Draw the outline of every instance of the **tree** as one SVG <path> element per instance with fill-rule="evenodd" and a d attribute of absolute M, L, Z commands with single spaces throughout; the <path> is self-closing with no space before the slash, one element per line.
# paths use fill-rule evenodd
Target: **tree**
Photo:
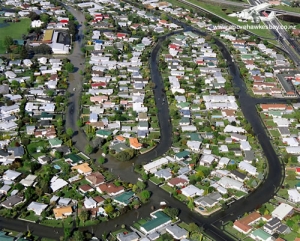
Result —
<path fill-rule="evenodd" d="M 200 232 L 200 228 L 198 227 L 199 226 L 194 223 L 190 223 L 189 226 L 189 231 L 192 233 L 196 232 Z"/>
<path fill-rule="evenodd" d="M 47 24 L 49 22 L 49 18 L 50 18 L 48 14 L 44 13 L 40 14 L 40 19 L 42 22 Z"/>
<path fill-rule="evenodd" d="M 86 144 L 85 150 L 87 154 L 91 154 L 93 152 L 93 148 L 89 143 L 87 146 Z"/>
<path fill-rule="evenodd" d="M 107 204 L 104 209 L 107 214 L 111 214 L 114 210 L 114 206 L 113 208 L 112 204 Z"/>
<path fill-rule="evenodd" d="M 27 187 L 24 193 L 25 193 L 25 198 L 26 200 L 30 200 L 35 193 L 35 189 L 34 191 L 33 187 Z"/>
<path fill-rule="evenodd" d="M 193 198 L 190 198 L 188 204 L 189 205 L 187 205 L 190 210 L 194 210 L 194 206 L 195 208 L 194 203 L 194 202 Z"/>
<path fill-rule="evenodd" d="M 22 46 L 22 47 L 19 54 L 21 59 L 26 59 L 28 56 L 28 52 L 25 46 Z"/>
<path fill-rule="evenodd" d="M 102 156 L 98 158 L 98 161 L 100 165 L 103 165 L 105 162 L 105 158 Z"/>
<path fill-rule="evenodd" d="M 10 51 L 10 46 L 14 44 L 12 37 L 9 36 L 5 36 L 4 39 L 3 43 L 5 48 L 6 48 L 7 51 Z"/>
<path fill-rule="evenodd" d="M 65 70 L 66 70 L 70 73 L 72 73 L 74 70 L 74 65 L 70 62 L 69 62 L 65 64 Z"/>
<path fill-rule="evenodd" d="M 87 221 L 89 217 L 89 214 L 87 210 L 86 209 L 82 209 L 80 213 L 79 214 L 79 218 L 81 222 L 85 223 L 86 219 Z"/>
<path fill-rule="evenodd" d="M 173 219 L 174 219 L 178 216 L 179 212 L 180 211 L 176 208 L 170 208 L 168 207 L 164 209 L 164 212 Z"/>
<path fill-rule="evenodd" d="M 122 151 L 120 152 L 116 155 L 116 158 L 121 161 L 129 161 L 131 159 L 129 153 L 126 151 Z"/>
<path fill-rule="evenodd" d="M 82 232 L 78 230 L 74 232 L 73 236 L 72 236 L 74 241 L 84 241 L 85 239 L 83 232 Z"/>
<path fill-rule="evenodd" d="M 138 181 L 136 184 L 136 185 L 141 191 L 145 189 L 146 188 L 146 184 L 144 182 Z"/>
<path fill-rule="evenodd" d="M 75 132 L 71 129 L 73 128 L 68 128 L 66 131 L 67 135 L 70 137 L 72 137 L 74 133 Z"/>
<path fill-rule="evenodd" d="M 83 125 L 83 123 L 81 119 L 80 119 L 76 121 L 76 124 L 78 127 L 82 127 Z"/>
<path fill-rule="evenodd" d="M 144 202 L 148 200 L 150 198 L 151 194 L 148 190 L 143 190 L 139 195 L 142 201 Z"/>

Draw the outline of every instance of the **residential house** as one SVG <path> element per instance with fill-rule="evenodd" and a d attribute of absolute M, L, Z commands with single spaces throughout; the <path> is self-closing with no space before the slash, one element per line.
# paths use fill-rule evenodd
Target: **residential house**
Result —
<path fill-rule="evenodd" d="M 198 188 L 193 185 L 188 185 L 188 186 L 181 189 L 181 192 L 184 196 L 189 197 L 202 196 L 204 194 L 204 190 Z"/>
<path fill-rule="evenodd" d="M 233 227 L 234 228 L 240 232 L 245 233 L 243 234 L 248 234 L 252 229 L 252 225 L 261 220 L 262 217 L 261 216 L 258 212 L 252 212 L 252 213 L 247 215 L 244 217 L 240 219 L 235 221 Z"/>
<path fill-rule="evenodd" d="M 28 205 L 27 210 L 29 211 L 33 211 L 35 214 L 36 215 L 40 216 L 44 210 L 49 206 L 46 204 L 36 202 L 32 202 Z"/>
<path fill-rule="evenodd" d="M 132 201 L 135 195 L 134 192 L 130 191 L 126 192 L 125 192 L 113 198 L 113 201 L 121 205 L 126 206 Z"/>
<path fill-rule="evenodd" d="M 4 208 L 10 209 L 15 208 L 15 206 L 19 205 L 19 204 L 24 202 L 24 197 L 22 196 L 17 195 L 14 195 L 7 197 L 7 199 L 1 203 L 1 206 L 6 207 Z"/>
<path fill-rule="evenodd" d="M 105 193 L 109 195 L 110 196 L 115 196 L 124 192 L 124 187 L 120 186 L 118 187 L 113 183 L 103 183 L 105 184 L 101 184 L 95 189 L 100 193 Z"/>
<path fill-rule="evenodd" d="M 92 172 L 92 173 L 84 178 L 94 187 L 99 186 L 99 185 L 104 183 L 105 181 L 105 177 L 99 172 Z"/>
<path fill-rule="evenodd" d="M 87 175 L 91 174 L 92 170 L 89 166 L 89 164 L 87 163 L 83 163 L 72 167 L 71 169 L 74 170 L 78 170 L 76 171 L 80 174 Z"/>
<path fill-rule="evenodd" d="M 61 219 L 67 218 L 68 216 L 72 215 L 73 211 L 71 206 L 68 206 L 64 207 L 54 208 L 53 211 L 54 215 L 56 220 Z"/>
<path fill-rule="evenodd" d="M 221 200 L 222 200 L 222 195 L 220 193 L 216 192 L 214 192 L 202 197 L 200 197 L 194 200 L 194 202 L 195 204 L 203 207 L 207 207 L 210 208 L 214 206 Z"/>
<path fill-rule="evenodd" d="M 171 169 L 169 168 L 165 169 L 162 169 L 154 173 L 154 175 L 158 178 L 162 178 L 166 180 L 170 179 L 172 176 Z"/>
<path fill-rule="evenodd" d="M 182 240 L 186 238 L 187 238 L 188 234 L 188 231 L 182 228 L 175 224 L 176 225 L 173 225 L 167 226 L 166 231 L 171 235 L 172 235 L 173 238 L 177 240 Z"/>
<path fill-rule="evenodd" d="M 170 217 L 166 215 L 163 211 L 159 210 L 150 214 L 152 218 L 151 220 L 146 222 L 145 224 L 141 225 L 140 229 L 143 233 L 148 234 L 152 233 L 161 228 L 171 223 L 172 221 Z"/>
<path fill-rule="evenodd" d="M 155 161 L 149 163 L 143 166 L 144 169 L 146 173 L 154 173 L 160 168 L 164 165 L 168 164 L 169 162 L 169 160 L 168 159 L 163 157 L 164 158 L 161 158 Z"/>
<path fill-rule="evenodd" d="M 180 175 L 180 176 L 172 178 L 169 180 L 168 180 L 167 184 L 172 187 L 181 187 L 185 186 L 189 184 L 189 180 L 187 176 L 183 175 Z"/>

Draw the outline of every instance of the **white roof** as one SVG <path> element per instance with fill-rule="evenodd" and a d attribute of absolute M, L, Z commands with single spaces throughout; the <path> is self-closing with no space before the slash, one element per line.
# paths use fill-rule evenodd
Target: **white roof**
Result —
<path fill-rule="evenodd" d="M 219 164 L 217 165 L 221 166 L 225 166 L 229 163 L 230 159 L 226 157 L 222 157 L 219 161 Z"/>
<path fill-rule="evenodd" d="M 299 202 L 300 202 L 300 194 L 297 189 L 290 189 L 289 191 L 288 189 L 289 200 L 296 203 Z"/>
<path fill-rule="evenodd" d="M 161 158 L 157 160 L 149 163 L 143 166 L 145 170 L 146 171 L 150 171 L 150 170 L 165 164 L 168 164 L 169 160 L 166 158 Z"/>
<path fill-rule="evenodd" d="M 27 210 L 30 210 L 28 211 L 33 210 L 31 211 L 35 212 L 36 215 L 41 215 L 41 213 L 49 206 L 46 204 L 35 202 L 31 202 L 27 208 Z"/>
<path fill-rule="evenodd" d="M 229 133 L 227 132 L 233 133 L 231 132 L 236 133 L 246 133 L 245 129 L 244 129 L 241 127 L 231 126 L 233 125 L 227 125 L 224 130 L 225 134 L 226 132 Z"/>
<path fill-rule="evenodd" d="M 243 170 L 247 172 L 252 175 L 256 175 L 257 174 L 257 170 L 256 167 L 252 166 L 252 165 L 245 161 L 241 161 L 239 164 L 239 169 Z"/>
<path fill-rule="evenodd" d="M 54 179 L 53 183 L 51 179 L 51 184 L 50 186 L 53 192 L 54 192 L 60 189 L 68 184 L 65 180 L 58 178 L 57 177 L 55 181 Z"/>
<path fill-rule="evenodd" d="M 251 150 L 251 146 L 248 141 L 241 141 L 240 144 L 241 149 L 244 150 Z"/>
<path fill-rule="evenodd" d="M 204 192 L 204 190 L 198 188 L 193 185 L 190 185 L 182 189 L 181 190 L 183 195 L 184 195 L 188 197 L 198 196 L 202 196 Z"/>
<path fill-rule="evenodd" d="M 20 182 L 23 186 L 27 187 L 32 185 L 37 177 L 38 176 L 29 174 L 26 178 L 21 180 Z"/>
<path fill-rule="evenodd" d="M 214 156 L 209 154 L 206 154 L 202 156 L 200 161 L 210 164 L 215 160 L 215 157 Z"/>
<path fill-rule="evenodd" d="M 15 180 L 19 175 L 20 177 L 21 173 L 11 170 L 7 170 L 3 175 L 3 179 L 6 180 Z"/>
<path fill-rule="evenodd" d="M 272 216 L 275 217 L 280 218 L 278 219 L 283 220 L 293 209 L 293 207 L 285 203 L 281 203 L 272 213 Z"/>
<path fill-rule="evenodd" d="M 233 179 L 225 176 L 226 177 L 222 177 L 218 182 L 218 184 L 225 188 L 230 188 L 238 190 L 241 190 L 243 186 L 243 183 Z"/>

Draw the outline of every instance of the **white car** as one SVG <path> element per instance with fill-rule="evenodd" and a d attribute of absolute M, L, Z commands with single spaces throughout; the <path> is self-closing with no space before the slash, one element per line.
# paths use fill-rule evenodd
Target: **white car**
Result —
<path fill-rule="evenodd" d="M 73 88 L 73 91 L 76 91 L 76 88 Z"/>

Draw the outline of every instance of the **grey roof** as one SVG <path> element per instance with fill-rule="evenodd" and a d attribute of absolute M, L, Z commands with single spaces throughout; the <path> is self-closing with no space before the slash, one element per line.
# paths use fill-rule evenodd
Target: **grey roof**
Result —
<path fill-rule="evenodd" d="M 4 206 L 8 208 L 11 208 L 23 201 L 23 197 L 21 197 L 17 195 L 15 195 L 8 197 L 3 203 L 2 201 L 2 206 Z"/>
<path fill-rule="evenodd" d="M 24 155 L 24 148 L 21 146 L 17 147 L 12 147 L 8 148 L 8 152 L 13 152 L 14 154 L 14 156 L 20 156 L 20 157 Z"/>
<path fill-rule="evenodd" d="M 184 229 L 176 225 L 172 225 L 174 226 L 168 226 L 166 229 L 166 231 L 170 233 L 176 238 L 180 238 L 184 236 L 187 236 L 188 234 L 188 232 Z"/>
<path fill-rule="evenodd" d="M 285 135 L 290 135 L 291 134 L 289 128 L 287 127 L 278 127 L 278 132 L 279 130 L 280 134 Z"/>
<path fill-rule="evenodd" d="M 9 92 L 9 86 L 7 85 L 0 85 L 0 93 L 3 94 L 8 94 Z"/>
<path fill-rule="evenodd" d="M 139 239 L 139 237 L 135 232 L 131 232 L 129 233 L 125 233 L 127 234 L 121 233 L 117 234 L 117 236 L 118 240 L 123 241 L 131 241 L 137 239 Z"/>
<path fill-rule="evenodd" d="M 246 175 L 236 170 L 232 170 L 231 173 L 235 176 L 243 180 L 247 177 Z"/>
<path fill-rule="evenodd" d="M 251 161 L 255 159 L 254 151 L 252 150 L 248 150 L 250 151 L 244 151 L 245 156 L 245 160 L 247 161 Z"/>
<path fill-rule="evenodd" d="M 171 171 L 168 167 L 168 169 L 162 169 L 156 172 L 155 175 L 163 178 L 167 178 L 165 179 L 172 177 Z"/>

